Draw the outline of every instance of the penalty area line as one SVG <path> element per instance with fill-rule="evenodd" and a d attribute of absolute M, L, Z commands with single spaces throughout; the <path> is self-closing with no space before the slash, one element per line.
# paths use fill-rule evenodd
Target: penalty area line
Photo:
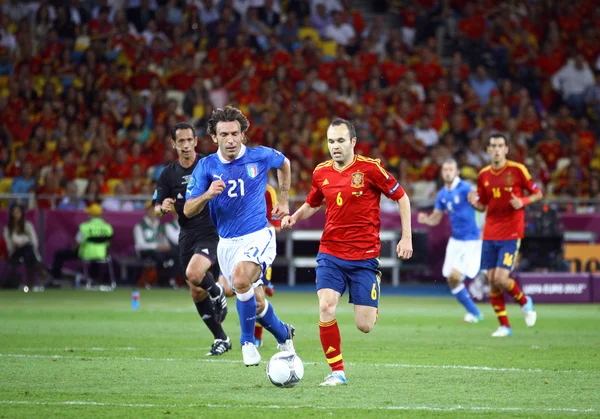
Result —
<path fill-rule="evenodd" d="M 428 406 L 391 406 L 369 407 L 354 407 L 306 405 L 278 405 L 242 404 L 238 405 L 230 404 L 199 404 L 195 403 L 185 404 L 135 403 L 125 403 L 82 401 L 47 402 L 29 401 L 7 400 L 0 400 L 0 405 L 26 405 L 49 406 L 79 406 L 122 407 L 145 408 L 208 408 L 219 409 L 242 408 L 284 410 L 312 409 L 323 410 L 342 410 L 346 409 L 361 410 L 387 410 L 410 411 L 429 411 L 444 412 L 467 411 L 512 412 L 560 412 L 583 413 L 595 412 L 597 410 L 590 408 L 565 408 L 561 407 L 553 408 L 531 408 L 509 407 L 475 406 L 465 406 L 459 405 L 446 407 Z"/>

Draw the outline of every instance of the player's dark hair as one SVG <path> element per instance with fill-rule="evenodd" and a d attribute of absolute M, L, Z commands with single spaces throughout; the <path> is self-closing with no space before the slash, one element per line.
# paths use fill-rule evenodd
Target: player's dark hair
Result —
<path fill-rule="evenodd" d="M 250 124 L 248 120 L 244 114 L 239 109 L 229 105 L 223 108 L 219 108 L 213 111 L 207 125 L 207 133 L 212 136 L 216 136 L 217 132 L 216 130 L 218 122 L 230 122 L 237 121 L 240 126 L 241 132 L 244 133 L 249 129 Z"/>
<path fill-rule="evenodd" d="M 170 131 L 170 134 L 173 141 L 177 140 L 176 139 L 176 132 L 179 130 L 191 129 L 193 133 L 194 138 L 196 138 L 196 131 L 193 125 L 187 122 L 180 122 L 174 125 L 173 125 Z"/>
<path fill-rule="evenodd" d="M 504 139 L 505 145 L 508 146 L 509 144 L 508 138 L 503 134 L 501 133 L 493 133 L 488 136 L 487 143 L 486 145 L 489 146 L 491 145 L 491 139 L 494 138 L 500 138 Z"/>
<path fill-rule="evenodd" d="M 342 118 L 336 118 L 330 123 L 330 127 L 344 125 L 347 127 L 350 137 L 350 141 L 352 138 L 356 138 L 356 132 L 355 128 L 352 123 Z"/>

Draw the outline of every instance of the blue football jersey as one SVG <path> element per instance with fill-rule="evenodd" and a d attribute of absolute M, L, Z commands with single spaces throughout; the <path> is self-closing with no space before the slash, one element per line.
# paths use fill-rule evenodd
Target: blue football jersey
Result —
<path fill-rule="evenodd" d="M 218 179 L 222 179 L 226 186 L 225 190 L 209 202 L 210 216 L 218 231 L 219 236 L 225 238 L 240 237 L 268 227 L 265 196 L 269 170 L 283 166 L 285 158 L 283 154 L 273 149 L 266 147 L 249 148 L 242 146 L 238 158 L 230 162 L 223 159 L 218 152 L 207 156 L 198 163 L 187 186 L 186 199 L 196 198 L 208 190 L 212 182 Z"/>
<path fill-rule="evenodd" d="M 438 192 L 436 199 L 435 209 L 449 213 L 452 232 L 452 237 L 458 240 L 476 240 L 480 239 L 480 229 L 476 221 L 476 211 L 468 201 L 468 194 L 474 187 L 466 181 L 456 178 L 449 191 L 445 186 Z"/>

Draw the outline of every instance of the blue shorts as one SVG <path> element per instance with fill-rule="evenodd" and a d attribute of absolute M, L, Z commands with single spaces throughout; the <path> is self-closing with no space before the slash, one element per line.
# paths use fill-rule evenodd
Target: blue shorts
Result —
<path fill-rule="evenodd" d="M 331 255 L 323 253 L 318 253 L 317 258 L 316 277 L 317 275 L 316 284 L 317 291 L 325 288 L 332 289 L 343 295 L 347 286 L 349 290 L 349 302 L 356 305 L 378 307 L 381 273 L 379 270 L 379 259 L 373 258 L 362 260 L 349 260 L 341 259 Z"/>
<path fill-rule="evenodd" d="M 481 264 L 480 268 L 486 270 L 497 268 L 503 268 L 512 271 L 515 265 L 518 254 L 520 243 L 520 239 L 515 240 L 483 240 L 481 256 Z"/>

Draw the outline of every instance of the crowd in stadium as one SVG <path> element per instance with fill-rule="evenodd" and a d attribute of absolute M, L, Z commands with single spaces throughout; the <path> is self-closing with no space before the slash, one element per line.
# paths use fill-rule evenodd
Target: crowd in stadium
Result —
<path fill-rule="evenodd" d="M 168 129 L 178 121 L 193 121 L 201 138 L 198 151 L 205 154 L 216 150 L 203 128 L 213 109 L 229 104 L 241 108 L 251 121 L 250 142 L 281 149 L 292 162 L 292 195 L 306 195 L 314 166 L 328 157 L 324 133 L 333 115 L 351 120 L 358 130 L 357 152 L 383 161 L 409 191 L 416 181 L 437 181 L 441 162 L 454 155 L 462 168 L 462 177 L 473 179 L 488 160 L 484 145 L 486 136 L 494 130 L 506 133 L 510 141 L 510 159 L 525 163 L 549 196 L 600 198 L 600 151 L 596 139 L 600 133 L 600 10 L 593 0 L 559 1 L 428 0 L 363 2 L 365 9 L 354 8 L 359 2 L 347 0 L 108 0 L 59 2 L 6 0 L 0 10 L 0 192 L 64 194 L 58 208 L 84 208 L 93 198 L 83 201 L 80 196 L 152 194 L 160 169 L 175 157 Z M 105 210 L 143 209 L 145 203 L 104 199 Z M 39 198 L 37 207 L 50 208 L 51 200 Z"/>

